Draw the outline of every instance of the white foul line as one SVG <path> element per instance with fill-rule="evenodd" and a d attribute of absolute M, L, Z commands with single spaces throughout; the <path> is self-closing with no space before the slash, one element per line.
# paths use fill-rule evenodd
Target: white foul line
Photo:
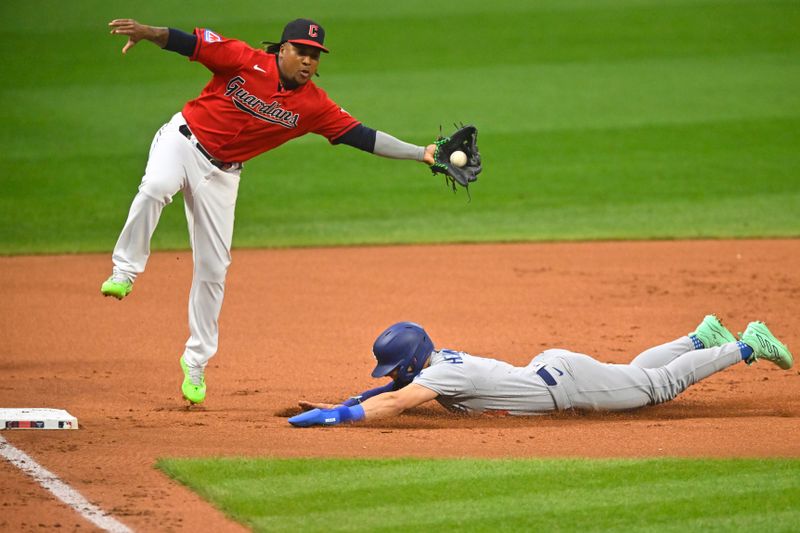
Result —
<path fill-rule="evenodd" d="M 107 514 L 84 498 L 81 494 L 62 481 L 55 475 L 41 466 L 29 456 L 9 443 L 0 435 L 0 455 L 31 477 L 40 485 L 96 526 L 106 531 L 117 533 L 132 533 L 131 529 Z"/>

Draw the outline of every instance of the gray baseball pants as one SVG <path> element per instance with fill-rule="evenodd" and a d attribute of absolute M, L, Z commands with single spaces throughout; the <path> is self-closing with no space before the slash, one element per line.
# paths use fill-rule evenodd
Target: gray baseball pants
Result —
<path fill-rule="evenodd" d="M 651 348 L 640 354 L 629 364 L 610 364 L 602 363 L 589 356 L 560 349 L 547 350 L 535 357 L 531 364 L 545 369 L 552 378 L 549 388 L 558 409 L 603 410 L 627 410 L 672 400 L 691 385 L 733 365 L 742 360 L 740 350 L 736 343 L 729 343 L 719 347 L 695 350 L 689 337 L 685 336 L 671 342 Z"/>

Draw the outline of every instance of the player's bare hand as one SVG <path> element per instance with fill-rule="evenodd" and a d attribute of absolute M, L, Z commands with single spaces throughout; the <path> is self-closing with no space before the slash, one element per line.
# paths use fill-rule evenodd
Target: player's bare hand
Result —
<path fill-rule="evenodd" d="M 429 165 L 431 165 L 435 163 L 434 156 L 436 145 L 431 143 L 430 145 L 426 146 L 425 151 L 423 158 L 423 162 Z"/>
<path fill-rule="evenodd" d="M 163 48 L 166 45 L 168 37 L 168 29 L 155 27 L 141 24 L 133 19 L 115 19 L 108 24 L 111 29 L 110 33 L 113 34 L 128 36 L 128 40 L 122 49 L 122 53 L 126 54 L 128 50 L 134 46 L 141 40 L 149 40 Z"/>
<path fill-rule="evenodd" d="M 316 403 L 304 401 L 298 401 L 298 405 L 305 410 L 316 409 L 314 408 L 321 409 L 333 409 L 337 404 L 321 403 Z"/>
<path fill-rule="evenodd" d="M 109 24 L 111 34 L 124 35 L 128 36 L 128 40 L 122 49 L 122 53 L 126 54 L 129 49 L 133 47 L 136 43 L 144 37 L 144 26 L 132 19 L 114 19 Z"/>

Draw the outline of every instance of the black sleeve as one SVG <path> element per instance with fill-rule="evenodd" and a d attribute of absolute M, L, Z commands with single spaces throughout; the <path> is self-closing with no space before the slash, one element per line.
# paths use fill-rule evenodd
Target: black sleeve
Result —
<path fill-rule="evenodd" d="M 398 390 L 397 384 L 393 381 L 389 383 L 363 392 L 360 395 L 350 398 L 341 404 L 349 407 L 358 404 L 374 396 L 387 392 Z"/>
<path fill-rule="evenodd" d="M 193 34 L 188 34 L 173 28 L 168 28 L 169 32 L 168 40 L 166 45 L 163 49 L 173 51 L 185 56 L 190 57 L 194 52 L 197 42 L 197 37 Z"/>
<path fill-rule="evenodd" d="M 331 142 L 334 144 L 338 144 L 343 143 L 368 152 L 373 153 L 376 139 L 376 131 L 362 124 L 359 124 Z"/>

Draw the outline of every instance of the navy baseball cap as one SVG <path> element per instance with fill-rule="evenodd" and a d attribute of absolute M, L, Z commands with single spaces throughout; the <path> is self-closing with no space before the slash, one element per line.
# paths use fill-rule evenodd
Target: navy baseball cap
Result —
<path fill-rule="evenodd" d="M 325 34 L 323 27 L 312 20 L 306 19 L 296 19 L 286 24 L 282 34 L 280 44 L 287 42 L 315 47 L 328 54 L 329 50 L 323 46 Z"/>

